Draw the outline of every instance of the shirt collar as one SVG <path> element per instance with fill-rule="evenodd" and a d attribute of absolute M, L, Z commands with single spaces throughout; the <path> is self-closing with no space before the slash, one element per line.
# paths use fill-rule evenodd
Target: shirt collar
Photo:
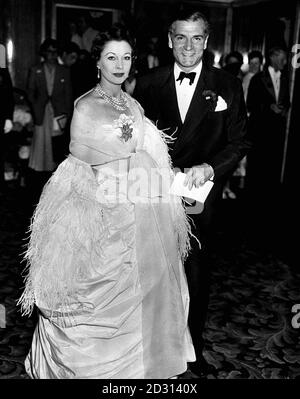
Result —
<path fill-rule="evenodd" d="M 203 65 L 202 59 L 199 64 L 192 70 L 189 72 L 196 72 L 196 76 L 194 82 L 196 82 L 197 81 L 202 69 L 202 63 Z M 175 61 L 174 66 L 174 71 L 175 81 L 179 76 L 180 72 L 184 72 L 178 65 Z"/>
<path fill-rule="evenodd" d="M 268 68 L 270 75 L 274 77 L 280 77 L 281 73 L 281 71 L 280 70 L 276 71 L 275 70 L 270 64 L 268 67 Z"/>

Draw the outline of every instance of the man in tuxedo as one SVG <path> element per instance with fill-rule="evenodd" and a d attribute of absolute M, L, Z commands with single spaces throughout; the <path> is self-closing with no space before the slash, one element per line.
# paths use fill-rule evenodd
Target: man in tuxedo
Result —
<path fill-rule="evenodd" d="M 219 69 L 207 65 L 202 60 L 203 52 L 207 45 L 209 30 L 208 20 L 198 10 L 181 9 L 170 25 L 168 39 L 175 61 L 172 65 L 152 69 L 148 75 L 138 78 L 134 95 L 144 108 L 146 116 L 156 123 L 159 129 L 169 129 L 165 131 L 177 139 L 170 146 L 170 153 L 174 166 L 188 173 L 185 182 L 189 187 L 202 185 L 209 179 L 214 179 L 214 185 L 206 200 L 203 212 L 191 214 L 195 225 L 193 232 L 202 244 L 201 251 L 196 240 L 192 238 L 192 250 L 186 262 L 185 267 L 190 293 L 189 325 L 196 353 L 197 361 L 189 364 L 191 371 L 198 376 L 204 375 L 208 367 L 202 353 L 204 344 L 202 335 L 205 323 L 209 296 L 209 280 L 210 272 L 209 251 L 213 249 L 212 222 L 217 203 L 222 197 L 222 191 L 225 183 L 239 161 L 244 156 L 250 145 L 246 137 L 246 111 L 241 83 L 237 78 Z M 193 213 L 193 207 L 188 212 Z"/>
<path fill-rule="evenodd" d="M 288 79 L 285 70 L 287 59 L 286 51 L 280 47 L 274 47 L 269 50 L 266 67 L 252 78 L 249 85 L 247 100 L 247 106 L 249 113 L 249 129 L 253 142 L 253 146 L 247 157 L 248 161 L 246 179 L 246 187 L 253 208 L 260 221 L 262 216 L 268 224 L 273 218 L 272 213 L 278 204 L 275 199 L 279 199 L 281 170 L 282 166 L 287 112 L 290 105 Z M 262 177 L 262 167 L 264 172 Z"/>

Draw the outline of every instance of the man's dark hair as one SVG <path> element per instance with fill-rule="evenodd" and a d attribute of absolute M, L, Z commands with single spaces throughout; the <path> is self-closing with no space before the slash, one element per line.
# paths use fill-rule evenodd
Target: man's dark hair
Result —
<path fill-rule="evenodd" d="M 248 61 L 249 63 L 252 59 L 257 58 L 258 58 L 261 64 L 263 63 L 263 56 L 261 52 L 257 50 L 252 50 L 254 51 L 249 52 L 248 57 Z"/>
<path fill-rule="evenodd" d="M 80 47 L 74 42 L 71 41 L 64 44 L 64 45 L 60 47 L 60 55 L 62 55 L 64 53 L 69 54 L 73 53 L 77 53 L 79 56 L 80 51 Z"/>
<path fill-rule="evenodd" d="M 194 22 L 195 21 L 202 20 L 204 23 L 204 32 L 206 36 L 208 36 L 210 32 L 210 26 L 208 20 L 205 15 L 196 8 L 195 8 L 191 6 L 180 6 L 174 13 L 171 18 L 170 20 L 169 27 L 169 32 L 173 33 L 172 32 L 172 26 L 174 22 L 179 21 L 190 21 Z"/>
<path fill-rule="evenodd" d="M 241 53 L 237 51 L 234 51 L 230 52 L 230 53 L 226 55 L 225 60 L 224 59 L 226 66 L 228 63 L 229 59 L 233 57 L 234 58 L 236 58 L 238 63 L 241 65 L 243 64 L 243 57 Z"/>
<path fill-rule="evenodd" d="M 46 51 L 51 47 L 52 47 L 57 50 L 59 50 L 58 40 L 50 38 L 46 38 L 42 43 L 40 46 L 39 51 L 39 55 L 44 56 L 45 56 Z"/>

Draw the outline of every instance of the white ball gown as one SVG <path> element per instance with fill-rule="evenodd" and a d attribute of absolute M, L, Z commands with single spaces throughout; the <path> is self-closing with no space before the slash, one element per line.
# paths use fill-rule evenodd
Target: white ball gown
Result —
<path fill-rule="evenodd" d="M 75 106 L 71 129 L 70 156 L 61 163 L 44 188 L 33 218 L 30 230 L 30 239 L 26 254 L 27 270 L 25 289 L 19 301 L 25 314 L 31 314 L 34 305 L 38 306 L 39 318 L 34 334 L 31 348 L 25 362 L 26 371 L 31 378 L 57 379 L 139 379 L 170 378 L 187 370 L 187 362 L 196 360 L 187 324 L 189 297 L 182 261 L 189 251 L 189 236 L 190 228 L 181 199 L 169 195 L 161 189 L 161 184 L 151 182 L 151 190 L 131 190 L 138 195 L 129 196 L 127 192 L 113 196 L 115 184 L 128 183 L 128 174 L 134 170 L 145 172 L 148 177 L 153 171 L 164 171 L 165 178 L 173 176 L 167 146 L 160 131 L 144 115 L 138 103 L 128 95 L 129 108 L 127 113 L 115 111 L 115 118 L 99 115 L 92 110 L 81 109 L 79 101 Z"/>

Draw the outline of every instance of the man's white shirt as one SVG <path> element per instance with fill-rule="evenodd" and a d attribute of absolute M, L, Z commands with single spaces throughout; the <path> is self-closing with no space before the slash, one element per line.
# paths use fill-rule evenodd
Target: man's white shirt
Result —
<path fill-rule="evenodd" d="M 183 79 L 181 84 L 177 80 L 181 72 L 183 72 L 175 62 L 174 67 L 174 72 L 177 100 L 182 123 L 184 123 L 185 118 L 187 113 L 196 87 L 202 70 L 202 61 L 191 71 L 196 73 L 194 81 L 192 85 L 189 84 L 190 80 L 186 78 Z M 213 174 L 210 180 L 214 180 L 214 172 L 212 167 Z"/>
<path fill-rule="evenodd" d="M 275 70 L 272 66 L 268 66 L 268 70 L 270 74 L 272 81 L 275 93 L 276 101 L 277 103 L 278 101 L 279 94 L 280 88 L 280 81 L 281 71 L 275 71 Z"/>
<path fill-rule="evenodd" d="M 174 73 L 177 99 L 179 110 L 182 122 L 184 122 L 185 118 L 193 96 L 197 83 L 199 79 L 202 68 L 202 60 L 196 68 L 189 72 L 195 72 L 196 74 L 194 81 L 192 85 L 190 85 L 190 80 L 186 78 L 181 81 L 183 82 L 177 81 L 181 71 L 183 72 L 175 62 L 174 67 Z"/>

